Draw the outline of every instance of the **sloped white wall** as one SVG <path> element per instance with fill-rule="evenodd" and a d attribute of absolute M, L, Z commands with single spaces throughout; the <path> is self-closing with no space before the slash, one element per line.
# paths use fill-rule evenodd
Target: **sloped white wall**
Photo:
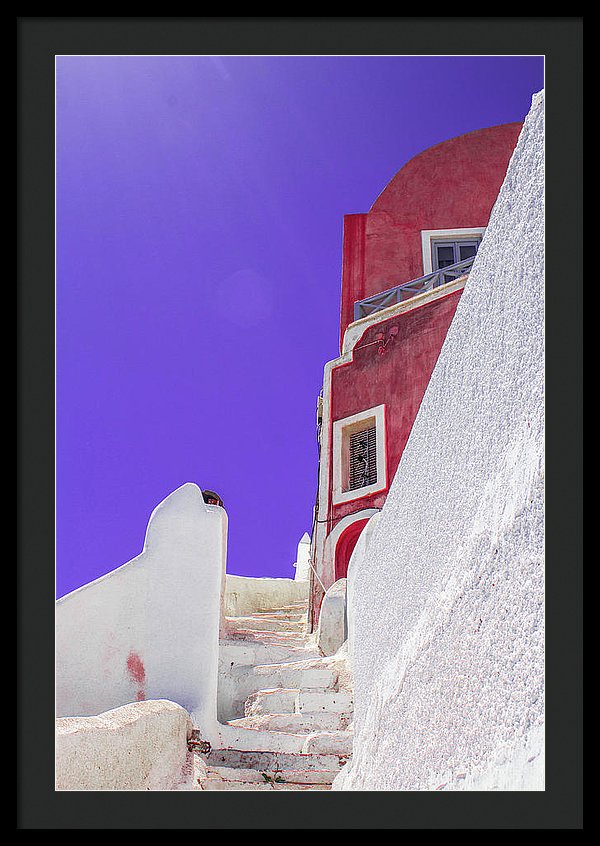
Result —
<path fill-rule="evenodd" d="M 355 736 L 353 761 L 335 781 L 335 789 L 384 790 L 485 789 L 543 790 L 544 639 L 543 558 L 544 346 L 543 95 L 535 95 L 482 244 L 423 401 L 385 505 L 368 543 L 358 544 L 349 570 L 355 694 Z"/>
<path fill-rule="evenodd" d="M 216 736 L 216 716 L 220 611 L 224 588 L 227 530 L 227 514 L 221 507 L 205 505 L 200 489 L 190 482 L 177 489 L 154 510 L 149 521 L 143 551 L 139 556 L 114 571 L 58 600 L 56 604 L 56 713 L 58 717 L 94 715 L 141 699 L 168 699 L 187 709 L 206 740 Z"/>

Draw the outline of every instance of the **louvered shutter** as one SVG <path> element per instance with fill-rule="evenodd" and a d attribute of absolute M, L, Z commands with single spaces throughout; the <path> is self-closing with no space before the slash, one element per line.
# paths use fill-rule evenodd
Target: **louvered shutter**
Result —
<path fill-rule="evenodd" d="M 376 427 L 372 426 L 371 428 L 351 434 L 349 441 L 349 489 L 353 490 L 377 483 Z"/>

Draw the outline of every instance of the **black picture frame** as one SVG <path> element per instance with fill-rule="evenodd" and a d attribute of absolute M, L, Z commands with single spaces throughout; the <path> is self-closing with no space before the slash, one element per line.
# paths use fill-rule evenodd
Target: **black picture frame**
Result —
<path fill-rule="evenodd" d="M 582 578 L 582 128 L 583 124 L 582 17 L 17 17 L 18 88 L 17 109 L 18 146 L 18 506 L 17 829 L 533 829 L 582 829 Z M 540 793 L 251 793 L 219 794 L 183 793 L 59 793 L 54 790 L 54 120 L 54 56 L 74 54 L 143 54 L 448 55 L 449 45 L 467 45 L 464 55 L 544 55 L 546 68 L 547 256 L 546 312 L 547 436 L 547 788 Z M 565 243 L 573 245 L 568 253 L 560 251 Z"/>

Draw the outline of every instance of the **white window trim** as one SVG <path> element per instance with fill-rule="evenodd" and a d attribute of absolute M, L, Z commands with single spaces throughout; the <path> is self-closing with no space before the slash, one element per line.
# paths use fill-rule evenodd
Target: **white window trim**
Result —
<path fill-rule="evenodd" d="M 431 244 L 432 240 L 439 240 L 443 239 L 454 240 L 467 240 L 472 237 L 482 238 L 487 227 L 474 227 L 472 228 L 453 229 L 421 230 L 423 269 L 423 276 L 433 272 L 433 264 Z"/>
<path fill-rule="evenodd" d="M 334 505 L 351 501 L 385 490 L 387 485 L 386 439 L 385 434 L 385 404 L 377 406 L 337 421 L 333 422 L 333 487 L 332 496 Z M 370 485 L 346 491 L 343 490 L 343 466 L 344 430 L 370 418 L 374 418 L 376 430 L 376 457 L 377 481 Z"/>

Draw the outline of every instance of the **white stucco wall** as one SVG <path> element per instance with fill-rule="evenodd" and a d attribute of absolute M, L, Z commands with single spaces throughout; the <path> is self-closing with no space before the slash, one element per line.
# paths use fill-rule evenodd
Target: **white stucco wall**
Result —
<path fill-rule="evenodd" d="M 246 616 L 303 601 L 308 598 L 308 581 L 283 578 L 262 578 L 246 577 L 227 574 L 224 600 L 225 614 L 229 616 Z"/>
<path fill-rule="evenodd" d="M 193 754 L 188 750 L 187 743 L 192 731 L 192 722 L 188 713 L 175 702 L 151 700 L 129 704 L 96 716 L 59 718 L 56 722 L 55 770 L 57 790 L 166 790 L 191 789 L 194 770 Z"/>
<path fill-rule="evenodd" d="M 354 593 L 358 572 L 362 565 L 367 553 L 367 548 L 380 517 L 379 510 L 371 516 L 358 539 L 348 564 L 346 583 L 346 607 L 347 633 L 349 660 L 353 662 L 354 643 L 355 639 L 354 612 L 356 601 Z"/>
<path fill-rule="evenodd" d="M 316 643 L 321 653 L 325 656 L 330 656 L 336 653 L 347 639 L 346 588 L 347 580 L 343 578 L 336 581 L 328 589 L 323 597 L 316 636 Z"/>
<path fill-rule="evenodd" d="M 101 578 L 65 596 L 56 602 L 56 712 L 58 717 L 94 715 L 140 699 L 168 699 L 188 710 L 206 740 L 216 736 L 219 626 L 226 558 L 227 514 L 221 507 L 205 505 L 200 489 L 192 483 L 182 486 L 160 503 L 151 515 L 142 554 Z"/>
<path fill-rule="evenodd" d="M 544 168 L 543 97 L 535 96 L 478 254 L 418 414 L 386 502 L 367 546 L 358 547 L 349 572 L 355 703 L 355 733 L 353 761 L 336 780 L 334 789 L 383 790 L 489 789 L 508 790 L 544 790 L 544 508 Z"/>

